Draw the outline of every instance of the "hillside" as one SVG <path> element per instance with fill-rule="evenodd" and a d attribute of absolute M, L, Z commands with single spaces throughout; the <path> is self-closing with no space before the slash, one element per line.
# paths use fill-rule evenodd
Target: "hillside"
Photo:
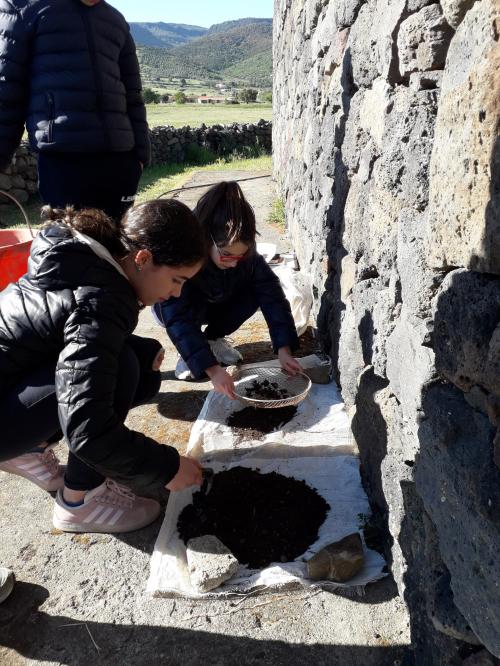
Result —
<path fill-rule="evenodd" d="M 202 36 L 208 32 L 206 28 L 188 25 L 158 22 L 157 23 L 139 22 L 132 22 L 130 25 L 132 35 L 136 45 L 168 48 L 172 48 L 186 43 Z"/>
<path fill-rule="evenodd" d="M 222 32 L 226 32 L 235 28 L 243 27 L 250 24 L 263 24 L 272 26 L 272 19 L 264 18 L 245 18 L 241 19 L 228 21 L 217 24 L 212 25 L 208 30 L 207 35 L 216 34 Z"/>
<path fill-rule="evenodd" d="M 201 65 L 186 58 L 173 55 L 172 51 L 162 48 L 143 46 L 137 46 L 137 53 L 143 80 L 149 82 L 155 79 L 176 78 L 212 80 L 219 80 L 223 77 L 220 73 L 211 71 Z"/>
<path fill-rule="evenodd" d="M 138 54 L 144 80 L 150 82 L 156 80 L 172 78 L 181 78 L 203 80 L 215 80 L 228 79 L 259 87 L 266 87 L 270 85 L 272 77 L 272 19 L 258 19 L 247 18 L 214 25 L 208 29 L 191 26 L 166 23 L 132 23 L 132 32 L 138 48 Z M 177 46 L 165 47 L 176 39 Z"/>
<path fill-rule="evenodd" d="M 223 71 L 224 80 L 229 80 L 244 81 L 248 84 L 255 87 L 271 87 L 272 83 L 272 52 L 269 50 L 253 55 L 228 68 Z"/>
<path fill-rule="evenodd" d="M 222 71 L 252 56 L 266 51 L 270 53 L 272 49 L 272 20 L 242 23 L 236 21 L 236 26 L 222 31 L 211 32 L 187 44 L 172 49 L 170 53 L 184 60 L 189 60 L 213 71 Z"/>

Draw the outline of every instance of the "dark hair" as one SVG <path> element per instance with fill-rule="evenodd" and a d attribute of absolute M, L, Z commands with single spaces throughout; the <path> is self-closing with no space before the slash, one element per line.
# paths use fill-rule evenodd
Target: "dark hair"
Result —
<path fill-rule="evenodd" d="M 140 204 L 127 210 L 119 226 L 102 211 L 95 209 L 87 209 L 76 211 L 70 207 L 63 209 L 53 209 L 47 206 L 41 211 L 44 219 L 61 222 L 101 243 L 115 257 L 122 258 L 132 251 L 143 249 L 151 252 L 154 263 L 158 265 L 181 266 L 191 266 L 205 258 L 205 245 L 202 230 L 196 217 L 186 205 L 174 199 L 157 199 Z"/>
<path fill-rule="evenodd" d="M 211 187 L 199 200 L 194 211 L 200 221 L 205 232 L 206 239 L 209 245 L 214 240 L 217 245 L 222 246 L 229 245 L 239 241 L 253 246 L 257 234 L 254 210 L 245 198 L 241 189 L 236 181 L 223 181 Z"/>

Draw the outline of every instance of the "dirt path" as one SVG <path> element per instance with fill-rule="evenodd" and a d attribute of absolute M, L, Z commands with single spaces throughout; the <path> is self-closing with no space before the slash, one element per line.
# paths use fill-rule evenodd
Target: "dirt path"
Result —
<path fill-rule="evenodd" d="M 149 560 L 161 520 L 141 531 L 126 535 L 73 535 L 59 533 L 51 527 L 52 497 L 25 481 L 0 472 L 0 564 L 14 568 L 19 582 L 12 596 L 0 606 L 0 664 L 88 665 L 95 662 L 110 665 L 161 665 L 304 664 L 359 666 L 411 663 L 408 652 L 409 634 L 406 612 L 390 577 L 367 588 L 363 597 L 324 592 L 279 594 L 251 597 L 242 602 L 227 601 L 195 603 L 181 600 L 149 599 L 143 594 L 149 572 Z M 190 429 L 209 388 L 209 383 L 185 383 L 174 380 L 175 352 L 147 310 L 142 313 L 138 333 L 158 337 L 167 348 L 162 387 L 155 403 L 134 410 L 129 419 L 130 425 L 184 451 Z M 263 239 L 280 243 L 281 251 L 289 249 L 277 230 L 264 224 L 274 195 L 268 179 L 244 183 L 244 190 L 256 210 Z M 236 334 L 235 341 L 248 360 L 272 358 L 267 331 L 261 318 L 255 317 Z M 219 178 L 218 173 L 196 174 L 189 184 L 213 182 Z M 242 176 L 242 172 L 223 172 L 219 177 L 228 179 Z M 192 191 L 180 197 L 191 205 L 197 195 Z M 310 335 L 305 341 L 304 355 L 315 346 Z"/>

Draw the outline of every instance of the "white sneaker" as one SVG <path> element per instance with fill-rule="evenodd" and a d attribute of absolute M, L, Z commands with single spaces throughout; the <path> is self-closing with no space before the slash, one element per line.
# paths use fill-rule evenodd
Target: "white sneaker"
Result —
<path fill-rule="evenodd" d="M 2 603 L 11 593 L 14 587 L 15 577 L 12 571 L 4 567 L 0 567 L 0 603 Z"/>
<path fill-rule="evenodd" d="M 53 525 L 58 529 L 68 532 L 90 532 L 111 533 L 130 532 L 144 527 L 154 521 L 160 513 L 160 504 L 152 499 L 138 497 L 127 488 L 110 479 L 106 479 L 104 483 L 86 494 L 83 504 L 75 507 L 68 506 L 64 501 L 61 490 L 57 493 L 53 515 Z"/>
<path fill-rule="evenodd" d="M 208 341 L 213 354 L 219 363 L 226 365 L 235 365 L 244 359 L 238 350 L 234 349 L 227 338 L 219 338 L 217 339 Z"/>
<path fill-rule="evenodd" d="M 188 366 L 181 356 L 180 358 L 179 356 L 174 373 L 176 378 L 182 380 L 186 381 L 193 380 L 194 378 Z"/>

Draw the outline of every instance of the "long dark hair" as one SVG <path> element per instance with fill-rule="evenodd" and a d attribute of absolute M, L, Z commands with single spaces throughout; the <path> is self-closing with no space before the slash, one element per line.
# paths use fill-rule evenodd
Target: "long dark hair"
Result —
<path fill-rule="evenodd" d="M 174 199 L 157 199 L 140 204 L 128 210 L 119 225 L 114 222 L 102 211 L 95 209 L 86 209 L 76 212 L 71 206 L 64 209 L 53 209 L 47 206 L 42 210 L 42 217 L 47 220 L 65 224 L 73 229 L 94 239 L 103 245 L 115 258 L 122 258 L 132 251 L 143 249 L 150 251 L 156 265 L 183 266 L 192 266 L 205 258 L 205 245 L 203 233 L 199 221 L 186 205 Z"/>
<path fill-rule="evenodd" d="M 201 223 L 204 230 L 207 243 L 211 245 L 213 239 L 217 245 L 222 247 L 240 241 L 250 246 L 254 244 L 257 233 L 255 215 L 253 209 L 246 199 L 238 183 L 234 181 L 222 181 L 209 189 L 199 200 L 194 211 Z"/>

